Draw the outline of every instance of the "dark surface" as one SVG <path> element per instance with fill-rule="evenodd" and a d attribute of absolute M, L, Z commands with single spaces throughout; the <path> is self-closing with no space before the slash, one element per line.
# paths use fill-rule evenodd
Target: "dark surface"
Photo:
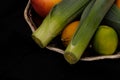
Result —
<path fill-rule="evenodd" d="M 106 78 L 118 78 L 120 79 L 119 75 L 120 73 L 120 59 L 112 60 L 103 60 L 90 62 L 80 61 L 77 64 L 73 65 L 69 65 L 64 59 L 62 55 L 52 51 L 46 49 L 42 49 L 36 45 L 32 39 L 31 38 L 31 31 L 28 25 L 25 20 L 23 15 L 24 9 L 27 3 L 27 0 L 6 0 L 1 2 L 0 9 L 0 47 L 0 80 L 46 80 L 53 80 L 51 79 L 60 80 L 67 79 L 69 78 L 74 80 L 77 79 L 81 80 L 90 79 L 96 79 L 98 78 L 102 80 Z M 118 77 L 117 75 L 118 73 Z"/>

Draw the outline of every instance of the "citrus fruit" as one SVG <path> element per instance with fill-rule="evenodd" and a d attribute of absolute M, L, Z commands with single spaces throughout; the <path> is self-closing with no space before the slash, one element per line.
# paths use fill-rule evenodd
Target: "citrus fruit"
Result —
<path fill-rule="evenodd" d="M 119 9 L 120 7 L 120 0 L 116 0 L 115 3 L 118 7 Z"/>
<path fill-rule="evenodd" d="M 116 32 L 112 27 L 105 25 L 101 25 L 97 30 L 93 39 L 93 47 L 96 52 L 103 55 L 110 55 L 114 53 L 117 47 L 118 43 L 118 36 Z"/>
<path fill-rule="evenodd" d="M 42 17 L 45 18 L 53 7 L 57 4 L 61 2 L 63 0 L 30 0 L 31 4 L 31 5 L 37 14 Z"/>
<path fill-rule="evenodd" d="M 69 44 L 69 43 L 72 37 L 75 32 L 78 25 L 80 21 L 74 21 L 72 22 L 66 26 L 64 30 L 62 32 L 61 39 L 65 47 L 66 46 Z"/>

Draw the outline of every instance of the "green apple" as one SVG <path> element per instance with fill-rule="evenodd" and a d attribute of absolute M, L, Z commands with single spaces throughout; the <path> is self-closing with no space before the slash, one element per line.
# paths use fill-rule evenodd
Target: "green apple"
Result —
<path fill-rule="evenodd" d="M 93 39 L 93 47 L 96 52 L 103 55 L 110 55 L 114 53 L 117 48 L 118 42 L 118 36 L 116 32 L 112 27 L 105 25 L 101 25 L 97 30 Z"/>

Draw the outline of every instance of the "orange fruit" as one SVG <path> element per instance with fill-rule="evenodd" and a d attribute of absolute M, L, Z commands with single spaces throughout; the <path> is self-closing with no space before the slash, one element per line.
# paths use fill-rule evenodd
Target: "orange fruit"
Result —
<path fill-rule="evenodd" d="M 120 0 L 116 0 L 115 3 L 120 9 Z"/>
<path fill-rule="evenodd" d="M 71 39 L 75 32 L 80 21 L 74 21 L 72 22 L 66 26 L 64 30 L 63 30 L 61 35 L 61 39 L 65 47 L 68 45 L 71 40 Z"/>
<path fill-rule="evenodd" d="M 61 2 L 63 0 L 29 0 L 31 1 L 31 5 L 37 14 L 42 17 L 45 18 L 53 7 L 57 4 Z"/>

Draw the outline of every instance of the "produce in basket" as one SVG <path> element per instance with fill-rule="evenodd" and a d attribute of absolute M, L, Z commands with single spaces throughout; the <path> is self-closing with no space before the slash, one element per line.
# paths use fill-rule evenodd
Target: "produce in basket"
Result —
<path fill-rule="evenodd" d="M 72 40 L 71 41 L 66 48 L 66 49 L 63 55 L 64 55 L 66 61 L 71 64 L 75 64 L 76 63 L 80 60 L 83 53 L 89 44 L 89 43 L 102 21 L 106 23 L 104 24 L 111 26 L 109 27 L 113 27 L 117 32 L 119 36 L 119 30 L 120 28 L 118 27 L 119 25 L 119 12 L 118 7 L 116 8 L 114 8 L 114 1 L 116 0 L 76 0 L 78 1 L 70 0 L 63 0 L 62 2 L 56 5 L 52 8 L 50 12 L 44 19 L 42 23 L 42 24 L 39 25 L 35 32 L 33 32 L 32 37 L 35 41 L 41 48 L 45 48 L 57 35 L 61 33 L 61 32 L 68 24 L 72 22 L 77 18 L 81 19 L 80 20 L 80 23 L 77 29 L 77 30 L 73 36 Z M 75 56 L 71 55 L 71 52 L 75 52 Z M 78 44 L 79 42 L 83 37 L 83 41 L 80 42 L 80 44 Z M 77 36 L 81 34 L 82 38 L 81 38 Z M 79 45 L 82 44 L 82 46 L 81 47 L 77 46 Z M 114 14 L 114 16 L 111 20 L 111 18 Z M 84 28 L 81 28 L 81 24 L 82 26 Z M 69 46 L 72 45 L 71 47 Z M 96 4 L 96 8 L 95 6 Z M 87 26 L 86 24 L 87 22 Z M 80 40 L 78 40 L 79 38 Z M 115 24 L 116 23 L 118 24 Z M 118 26 L 115 26 L 116 25 Z M 89 27 L 90 26 L 92 27 Z M 83 34 L 84 33 L 86 34 Z"/>
<path fill-rule="evenodd" d="M 35 32 L 33 32 L 32 37 L 37 44 L 42 48 L 46 47 L 56 36 L 60 33 L 67 24 L 71 22 L 77 17 L 79 16 L 77 15 L 80 15 L 86 6 L 89 2 L 91 0 L 68 0 L 70 1 L 66 0 L 62 0 L 60 3 L 53 7 L 49 14 L 46 17 L 43 21 L 41 25 L 39 26 Z"/>
<path fill-rule="evenodd" d="M 84 20 L 82 21 L 83 20 L 79 20 L 81 21 L 80 25 L 79 25 L 77 30 L 71 41 L 67 47 L 64 54 L 64 57 L 68 63 L 73 64 L 77 63 L 80 59 L 88 45 L 94 34 L 97 28 L 100 24 L 106 14 L 109 10 L 113 4 L 115 0 L 96 0 L 92 6 L 93 7 L 89 6 L 90 7 L 89 11 L 87 7 L 87 9 L 88 11 Z"/>

